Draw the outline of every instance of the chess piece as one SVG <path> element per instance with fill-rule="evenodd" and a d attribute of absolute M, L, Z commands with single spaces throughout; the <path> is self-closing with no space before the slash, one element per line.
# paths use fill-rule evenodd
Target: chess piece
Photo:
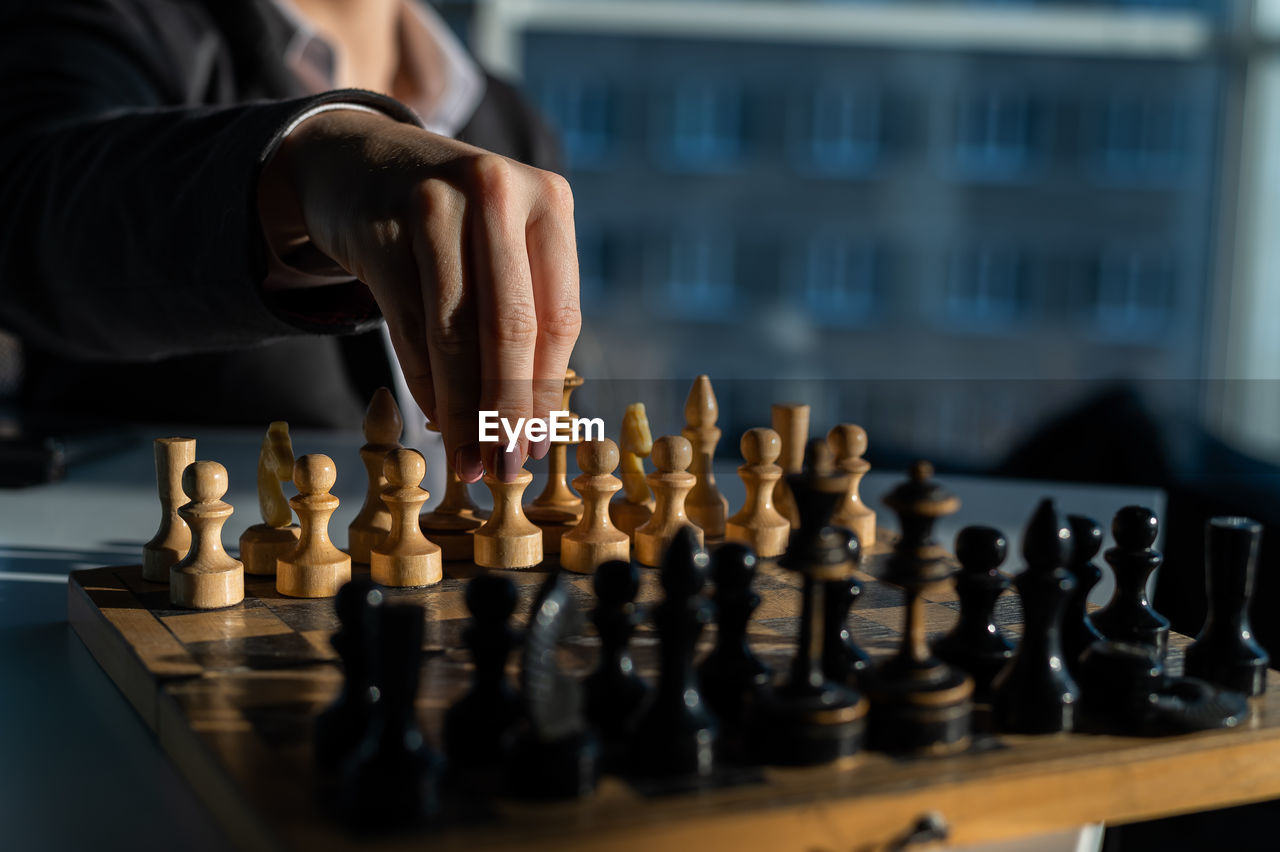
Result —
<path fill-rule="evenodd" d="M 1091 644 L 1104 638 L 1093 625 L 1087 607 L 1089 593 L 1102 577 L 1102 570 L 1092 561 L 1100 551 L 1103 541 L 1103 529 L 1095 519 L 1078 515 L 1069 515 L 1067 519 L 1072 533 L 1072 557 L 1066 567 L 1075 580 L 1076 584 L 1068 601 L 1063 621 L 1062 640 L 1064 659 L 1069 671 L 1075 676 L 1080 657 Z"/>
<path fill-rule="evenodd" d="M 1079 660 L 1081 694 L 1076 730 L 1099 733 L 1139 736 L 1160 736 L 1237 727 L 1249 716 L 1248 699 L 1241 693 L 1219 688 L 1196 678 L 1167 676 L 1163 662 L 1152 647 L 1103 639 L 1089 646 Z"/>
<path fill-rule="evenodd" d="M 383 464 L 387 453 L 400 447 L 400 438 L 403 432 L 403 419 L 391 391 L 384 387 L 377 390 L 368 406 L 363 423 L 365 442 L 359 452 L 366 471 L 368 485 L 364 502 L 348 529 L 348 549 L 353 563 L 369 564 L 372 549 L 384 539 L 391 528 L 392 521 L 391 514 L 381 497 L 388 484 L 383 474 Z"/>
<path fill-rule="evenodd" d="M 532 475 L 522 468 L 512 482 L 504 482 L 493 474 L 484 474 L 483 481 L 492 493 L 494 509 L 490 517 L 474 534 L 474 562 L 481 567 L 505 569 L 532 568 L 543 561 L 543 531 L 525 517 L 521 503 L 522 496 L 532 480 Z"/>
<path fill-rule="evenodd" d="M 612 500 L 609 509 L 611 520 L 616 528 L 634 538 L 634 531 L 650 519 L 655 502 L 649 491 L 643 461 L 652 452 L 653 444 L 644 404 L 637 402 L 628 406 L 622 422 L 619 442 L 620 456 L 619 475 L 623 484 L 623 498 Z"/>
<path fill-rule="evenodd" d="M 711 557 L 711 573 L 714 586 L 713 600 L 718 626 L 716 644 L 698 668 L 702 692 L 712 712 L 722 724 L 727 735 L 732 736 L 741 727 L 746 697 L 769 682 L 771 671 L 751 650 L 747 637 L 748 626 L 753 612 L 761 602 L 760 596 L 751 588 L 757 571 L 757 559 L 750 546 L 737 542 L 729 542 L 717 549 Z"/>
<path fill-rule="evenodd" d="M 381 496 L 392 517 L 390 532 L 370 553 L 371 576 L 374 581 L 385 586 L 414 588 L 427 586 L 438 582 L 443 578 L 440 547 L 424 537 L 418 523 L 421 508 L 430 494 L 420 487 L 426 468 L 424 457 L 417 450 L 402 448 L 387 453 L 384 462 L 383 477 L 389 484 Z"/>
<path fill-rule="evenodd" d="M 178 509 L 179 515 L 191 531 L 192 541 L 187 555 L 169 569 L 170 600 L 175 606 L 193 609 L 212 609 L 230 606 L 242 602 L 244 595 L 244 576 L 242 563 L 224 552 L 221 538 L 223 526 L 234 510 L 232 506 L 222 500 L 228 488 L 227 471 L 221 464 L 211 461 L 196 461 L 187 466 L 182 475 L 182 489 L 190 501 Z"/>
<path fill-rule="evenodd" d="M 784 478 L 779 482 L 774 494 L 774 503 L 777 511 L 789 520 L 793 528 L 798 526 L 799 519 L 786 476 L 801 471 L 810 422 L 810 406 L 801 404 L 775 404 L 771 406 L 772 428 L 780 436 L 781 452 L 778 463 L 783 469 Z"/>
<path fill-rule="evenodd" d="M 684 506 L 686 496 L 695 483 L 695 477 L 686 471 L 692 459 L 692 446 L 686 438 L 679 436 L 663 436 L 653 443 L 652 457 L 656 470 L 646 478 L 656 498 L 652 517 L 634 531 L 635 557 L 642 566 L 657 567 L 662 564 L 662 557 L 678 530 L 691 525 Z M 703 532 L 693 525 L 694 540 L 701 546 L 703 541 Z"/>
<path fill-rule="evenodd" d="M 369 727 L 374 704 L 382 697 L 380 689 L 376 688 L 371 663 L 377 658 L 372 649 L 377 644 L 378 610 L 383 603 L 383 593 L 368 579 L 356 579 L 344 585 L 335 598 L 335 611 L 341 627 L 330 637 L 330 642 L 342 661 L 344 680 L 338 696 L 317 718 L 315 726 L 315 758 L 317 766 L 324 773 L 336 772 L 356 749 Z"/>
<path fill-rule="evenodd" d="M 1152 608 L 1147 595 L 1147 580 L 1162 562 L 1162 555 L 1152 547 L 1158 535 L 1158 520 L 1151 510 L 1136 505 L 1120 509 L 1113 518 L 1112 531 L 1116 546 L 1108 549 L 1104 555 L 1114 574 L 1115 589 L 1109 604 L 1091 615 L 1092 625 L 1104 636 L 1115 641 L 1146 645 L 1153 648 L 1163 660 L 1168 644 L 1169 621 Z"/>
<path fill-rule="evenodd" d="M 584 512 L 583 500 L 570 489 L 567 478 L 567 443 L 552 440 L 547 457 L 547 480 L 542 493 L 524 510 L 527 518 L 542 530 L 542 545 L 544 554 L 560 553 L 562 536 L 574 528 L 582 517 Z M 569 411 L 571 392 L 584 383 L 584 379 L 569 369 L 564 380 L 561 411 Z"/>
<path fill-rule="evenodd" d="M 997 730 L 1010 733 L 1031 734 L 1049 734 L 1073 729 L 1079 690 L 1062 659 L 1062 620 L 1075 580 L 1065 567 L 1071 561 L 1073 545 L 1070 528 L 1063 524 L 1051 499 L 1041 501 L 1023 533 L 1022 554 L 1027 568 L 1012 580 L 1022 603 L 1024 622 L 1022 638 L 1014 655 L 996 677 L 993 685 L 992 720 Z"/>
<path fill-rule="evenodd" d="M 407 604 L 387 604 L 374 609 L 379 624 L 373 640 L 366 648 L 379 697 L 373 705 L 366 734 L 343 768 L 341 806 L 349 821 L 358 827 L 373 829 L 412 825 L 437 812 L 440 760 L 428 744 L 416 720 L 415 703 L 419 685 L 424 614 L 422 606 Z"/>
<path fill-rule="evenodd" d="M 1008 547 L 1006 538 L 999 530 L 984 526 L 969 526 L 961 530 L 955 539 L 954 553 L 962 568 L 955 581 L 960 604 L 959 618 L 950 632 L 933 643 L 933 650 L 936 656 L 969 674 L 974 683 L 973 701 L 987 705 L 991 699 L 992 681 L 1013 655 L 1013 647 L 994 620 L 994 610 L 997 600 L 1010 586 L 1010 579 L 998 569 L 1006 558 Z"/>
<path fill-rule="evenodd" d="M 614 528 L 610 520 L 608 508 L 611 496 L 622 488 L 622 482 L 611 473 L 617 467 L 619 456 L 616 444 L 610 439 L 581 443 L 577 450 L 577 463 L 583 474 L 574 479 L 573 485 L 582 496 L 584 510 L 578 525 L 562 536 L 560 562 L 563 569 L 579 573 L 592 573 L 601 564 L 609 560 L 630 560 L 630 537 Z"/>
<path fill-rule="evenodd" d="M 577 679 L 560 671 L 558 645 L 566 637 L 580 632 L 580 616 L 567 577 L 561 572 L 550 575 L 539 591 L 529 618 L 522 651 L 521 684 L 527 724 L 514 744 L 510 764 L 508 788 L 516 795 L 526 798 L 549 799 L 581 798 L 595 790 L 599 768 L 599 743 L 583 718 L 580 686 Z"/>
<path fill-rule="evenodd" d="M 451 763 L 463 770 L 499 764 L 509 750 L 521 712 L 520 702 L 505 673 L 506 663 L 518 637 L 509 622 L 517 601 L 515 585 L 508 578 L 494 574 L 482 574 L 469 581 L 465 593 L 465 602 L 473 618 L 463 634 L 463 641 L 471 653 L 473 664 L 473 680 L 469 691 L 446 711 L 443 732 L 447 754 Z"/>
<path fill-rule="evenodd" d="M 693 457 L 690 469 L 695 478 L 695 484 L 686 497 L 685 508 L 691 522 L 702 530 L 707 541 L 715 541 L 724 538 L 729 503 L 717 487 L 713 468 L 714 454 L 722 433 L 716 425 L 719 413 L 718 404 L 708 375 L 700 375 L 695 380 L 690 390 L 684 409 L 686 425 L 680 434 L 693 446 Z"/>
<path fill-rule="evenodd" d="M 1249 696 L 1261 695 L 1265 690 L 1269 656 L 1253 637 L 1249 617 L 1262 528 L 1256 521 L 1241 517 L 1214 517 L 1206 523 L 1206 590 L 1208 609 L 1204 625 L 1197 639 L 1185 652 L 1185 673 Z"/>
<path fill-rule="evenodd" d="M 447 561 L 472 561 L 474 552 L 474 534 L 489 516 L 488 512 L 479 508 L 470 497 L 467 484 L 458 477 L 451 459 L 446 455 L 446 473 L 444 494 L 440 502 L 432 511 L 422 514 L 419 521 L 423 533 L 428 539 L 441 547 L 442 558 Z M 427 430 L 438 433 L 440 428 L 433 423 L 427 423 Z"/>
<path fill-rule="evenodd" d="M 830 429 L 828 440 L 835 454 L 837 466 L 850 474 L 849 492 L 833 518 L 833 524 L 853 530 L 865 554 L 875 544 L 876 526 L 876 514 L 860 498 L 860 483 L 871 466 L 863 457 L 867 449 L 867 435 L 862 427 L 852 424 L 842 424 Z"/>
<path fill-rule="evenodd" d="M 740 442 L 740 449 L 745 463 L 737 469 L 747 494 L 741 510 L 728 519 L 725 526 L 725 539 L 746 543 L 751 546 L 759 558 L 774 558 L 780 556 L 785 550 L 791 529 L 790 521 L 777 511 L 773 503 L 773 495 L 782 475 L 782 468 L 775 463 L 781 451 L 780 438 L 772 429 L 754 428 L 744 433 Z"/>
<path fill-rule="evenodd" d="M 839 579 L 826 581 L 823 647 L 823 674 L 829 680 L 838 684 L 857 684 L 858 678 L 871 672 L 871 658 L 857 643 L 848 624 L 849 615 L 863 589 L 857 577 L 851 574 Z M 861 552 L 855 536 L 849 539 L 850 559 L 854 565 L 858 564 Z"/>
<path fill-rule="evenodd" d="M 629 642 L 640 617 L 635 600 L 639 585 L 637 568 L 629 561 L 610 561 L 599 566 L 594 574 L 593 583 L 597 604 L 591 618 L 600 638 L 599 666 L 584 680 L 586 713 L 606 741 L 617 742 L 628 732 L 649 693 L 649 687 L 636 671 L 628 649 Z"/>
<path fill-rule="evenodd" d="M 301 529 L 299 541 L 293 551 L 277 561 L 276 587 L 279 593 L 287 596 L 309 598 L 334 596 L 340 587 L 351 579 L 351 558 L 332 544 L 327 530 L 332 515 L 339 505 L 339 499 L 329 493 L 336 481 L 336 469 L 331 459 L 323 454 L 308 454 L 298 458 L 294 464 L 293 481 L 299 493 L 290 499 L 290 504 L 298 518 Z"/>
<path fill-rule="evenodd" d="M 906 592 L 905 626 L 899 651 L 879 668 L 869 687 L 873 702 L 868 735 L 875 747 L 894 753 L 949 753 L 967 748 L 971 731 L 973 679 L 933 654 L 927 640 L 924 592 L 946 585 L 954 571 L 943 550 L 932 537 L 936 521 L 957 512 L 961 501 L 933 480 L 933 465 L 922 461 L 913 464 L 909 478 L 882 499 L 898 517 L 901 534 L 886 563 L 883 579 Z"/>
<path fill-rule="evenodd" d="M 261 447 L 257 472 L 257 488 L 262 522 L 248 527 L 239 539 L 240 555 L 246 574 L 257 575 L 275 575 L 278 559 L 296 547 L 301 528 L 293 523 L 292 512 L 280 484 L 291 479 L 294 465 L 294 457 L 287 422 L 275 421 L 270 424 Z"/>
<path fill-rule="evenodd" d="M 850 577 L 855 569 L 859 549 L 852 531 L 830 526 L 831 517 L 847 490 L 847 474 L 836 471 L 830 448 L 825 440 L 816 439 L 807 443 L 802 471 L 788 478 L 800 522 L 779 565 L 803 577 L 801 622 L 796 650 L 786 684 L 758 693 L 748 739 L 762 762 L 785 765 L 815 765 L 833 762 L 856 753 L 862 747 L 869 701 L 851 684 L 833 682 L 824 675 L 824 643 L 830 632 L 826 595 L 828 583 Z"/>
<path fill-rule="evenodd" d="M 707 776 L 714 767 L 718 726 L 701 695 L 693 659 L 698 638 L 711 616 L 711 608 L 701 593 L 706 579 L 708 557 L 701 547 L 696 528 L 685 524 L 677 530 L 664 556 L 660 578 L 666 596 L 653 610 L 653 621 L 659 635 L 660 655 L 659 681 L 652 700 L 639 719 L 630 740 L 632 770 L 640 776 Z M 663 441 L 672 440 L 664 438 L 654 443 L 656 456 Z M 663 496 L 659 491 L 657 500 L 662 504 Z"/>
<path fill-rule="evenodd" d="M 154 537 L 143 546 L 143 578 L 151 582 L 169 583 L 169 568 L 185 556 L 191 544 L 191 532 L 178 513 L 178 507 L 187 501 L 182 489 L 182 478 L 185 468 L 195 461 L 195 439 L 183 437 L 157 438 L 154 442 L 154 452 L 158 489 L 162 513 L 159 527 Z"/>

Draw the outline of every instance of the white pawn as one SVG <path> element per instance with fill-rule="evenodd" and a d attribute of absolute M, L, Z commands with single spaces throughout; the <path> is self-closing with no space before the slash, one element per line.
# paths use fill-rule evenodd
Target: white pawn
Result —
<path fill-rule="evenodd" d="M 773 558 L 785 553 L 791 530 L 790 521 L 777 511 L 773 503 L 773 495 L 776 485 L 783 475 L 781 467 L 775 463 L 781 452 L 781 440 L 776 431 L 766 428 L 753 428 L 744 433 L 739 445 L 745 463 L 737 469 L 747 491 L 743 508 L 726 522 L 726 539 L 750 544 L 760 558 Z"/>
<path fill-rule="evenodd" d="M 424 457 L 417 450 L 402 448 L 387 453 L 383 465 L 383 473 L 389 485 L 380 495 L 391 515 L 391 528 L 385 539 L 371 551 L 371 576 L 374 581 L 384 586 L 403 587 L 422 587 L 438 583 L 443 578 L 441 548 L 423 535 L 418 522 L 419 512 L 430 495 L 428 491 L 420 487 L 426 468 Z"/>
<path fill-rule="evenodd" d="M 560 559 L 562 568 L 578 573 L 593 573 L 598 566 L 610 560 L 628 561 L 630 557 L 630 537 L 613 526 L 609 514 L 609 502 L 612 496 L 622 488 L 622 481 L 612 474 L 619 462 L 619 449 L 611 439 L 581 443 L 577 450 L 577 462 L 582 474 L 574 479 L 573 486 L 582 497 L 584 511 L 579 523 L 562 537 Z"/>
<path fill-rule="evenodd" d="M 654 442 L 651 457 L 657 470 L 645 477 L 656 498 L 652 518 L 635 530 L 635 547 L 636 559 L 640 564 L 651 567 L 659 567 L 665 552 L 679 530 L 687 526 L 695 530 L 698 545 L 703 545 L 703 531 L 690 521 L 685 511 L 685 498 L 696 482 L 696 477 L 687 471 L 693 457 L 692 444 L 683 436 L 664 436 Z"/>
<path fill-rule="evenodd" d="M 837 466 L 841 471 L 850 474 L 848 489 L 844 499 L 833 515 L 832 524 L 852 530 L 857 536 L 864 553 L 876 542 L 876 513 L 860 499 L 860 482 L 872 466 L 863 457 L 868 445 L 867 434 L 863 428 L 854 424 L 841 424 L 832 428 L 828 435 L 828 443 L 834 454 Z"/>
<path fill-rule="evenodd" d="M 193 609 L 212 609 L 230 606 L 242 602 L 244 595 L 244 575 L 242 563 L 225 552 L 221 538 L 222 528 L 235 509 L 221 499 L 228 489 L 227 472 L 223 465 L 212 461 L 195 461 L 185 467 L 181 478 L 182 490 L 191 501 L 176 510 L 191 531 L 191 545 L 187 555 L 169 569 L 170 599 L 175 606 Z"/>
<path fill-rule="evenodd" d="M 329 522 L 340 501 L 329 492 L 336 482 L 336 469 L 332 460 L 324 454 L 309 454 L 298 458 L 294 464 L 293 481 L 299 493 L 288 501 L 298 518 L 301 529 L 298 545 L 292 552 L 277 561 L 277 591 L 283 595 L 308 598 L 331 597 L 351 578 L 351 557 L 332 544 L 328 532 Z"/>

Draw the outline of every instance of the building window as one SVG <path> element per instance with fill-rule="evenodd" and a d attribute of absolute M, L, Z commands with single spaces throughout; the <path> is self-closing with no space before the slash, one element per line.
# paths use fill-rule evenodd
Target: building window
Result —
<path fill-rule="evenodd" d="M 825 325 L 847 325 L 860 323 L 873 315 L 878 303 L 878 280 L 882 260 L 873 244 L 841 235 L 817 235 L 809 239 L 805 250 L 803 288 L 804 307 L 814 322 Z"/>
<path fill-rule="evenodd" d="M 946 320 L 958 329 L 980 331 L 1006 328 L 1012 325 L 1024 315 L 1027 304 L 1026 263 L 1020 252 L 1014 248 L 984 246 L 961 252 L 952 258 L 946 284 L 942 308 Z"/>
<path fill-rule="evenodd" d="M 1097 331 L 1106 336 L 1116 338 L 1145 339 L 1163 332 L 1168 324 L 1173 299 L 1174 265 L 1172 258 L 1139 251 L 1107 250 L 1100 255 L 1097 265 L 1096 285 L 1088 309 L 1092 323 Z"/>
<path fill-rule="evenodd" d="M 720 171 L 733 166 L 743 154 L 744 132 L 743 94 L 740 86 L 731 82 L 706 79 L 688 79 L 679 83 L 670 100 L 666 120 L 659 125 L 660 147 L 668 164 L 677 169 L 695 171 Z"/>
<path fill-rule="evenodd" d="M 583 314 L 593 314 L 601 312 L 607 305 L 607 296 L 609 281 L 610 242 L 603 230 L 597 227 L 585 226 L 577 228 L 576 240 L 579 270 L 579 284 L 580 298 Z"/>
<path fill-rule="evenodd" d="M 1138 182 L 1157 181 L 1178 177 L 1183 173 L 1188 146 L 1188 109 L 1185 103 L 1175 98 L 1146 94 L 1111 96 L 1101 108 L 1100 130 L 1096 144 L 1096 159 L 1109 179 Z"/>
<path fill-rule="evenodd" d="M 656 306 L 663 315 L 677 316 L 684 319 L 715 323 L 726 321 L 735 309 L 734 244 L 730 234 L 702 229 L 687 229 L 674 231 L 656 255 L 656 287 L 654 291 Z"/>
<path fill-rule="evenodd" d="M 953 157 L 959 172 L 970 177 L 999 180 L 1016 178 L 1032 164 L 1043 108 L 1028 93 L 992 89 L 979 92 L 964 98 L 957 104 Z"/>
<path fill-rule="evenodd" d="M 577 78 L 561 78 L 546 82 L 539 89 L 539 101 L 550 122 L 556 127 L 562 138 L 569 166 L 573 168 L 591 168 L 601 165 L 612 152 L 615 138 L 613 89 L 606 82 L 584 80 Z"/>
<path fill-rule="evenodd" d="M 800 158 L 804 165 L 821 173 L 833 175 L 860 175 L 871 170 L 880 156 L 882 108 L 880 94 L 866 89 L 846 86 L 825 85 L 817 88 L 810 99 L 809 108 L 802 118 L 807 130 L 800 135 Z"/>

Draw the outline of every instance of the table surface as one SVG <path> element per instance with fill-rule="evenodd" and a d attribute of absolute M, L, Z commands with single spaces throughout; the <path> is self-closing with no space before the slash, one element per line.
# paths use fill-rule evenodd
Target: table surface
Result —
<path fill-rule="evenodd" d="M 136 441 L 114 454 L 74 465 L 63 482 L 0 493 L 0 629 L 5 632 L 10 653 L 0 656 L 0 677 L 11 686 L 4 731 L 6 760 L 0 762 L 0 807 L 13 848 L 27 848 L 168 849 L 179 843 L 188 850 L 229 849 L 229 841 L 155 742 L 153 736 L 66 624 L 66 576 L 71 570 L 137 561 L 140 545 L 152 535 L 159 519 L 149 435 L 138 434 Z M 1119 507 L 1135 502 L 1163 512 L 1164 496 L 1156 490 L 952 477 L 939 476 L 964 501 L 960 512 L 939 526 L 940 540 L 947 542 L 964 525 L 981 522 L 1006 530 L 1015 555 L 1021 528 L 1040 496 L 1054 496 L 1063 511 L 1090 514 L 1105 523 Z M 228 525 L 227 543 L 232 552 L 239 529 L 257 519 L 254 477 L 260 434 L 199 429 L 183 432 L 198 439 L 198 457 L 219 460 L 228 467 L 231 487 L 226 499 L 238 508 Z M 355 450 L 363 442 L 359 434 L 299 432 L 294 435 L 295 452 L 325 452 L 336 460 L 340 473 L 334 493 L 343 500 L 331 529 L 340 547 L 365 491 L 364 475 Z M 863 496 L 873 508 L 901 475 L 874 471 L 865 479 Z M 743 490 L 730 458 L 717 465 L 721 487 L 733 506 L 740 504 Z M 438 497 L 444 475 L 439 445 L 427 445 L 428 486 Z M 65 803 L 75 801 L 76 819 L 65 819 Z M 1099 587 L 1093 599 L 1104 602 L 1110 591 Z M 883 525 L 894 525 L 881 507 Z M 1005 569 L 1018 570 L 1016 555 Z"/>

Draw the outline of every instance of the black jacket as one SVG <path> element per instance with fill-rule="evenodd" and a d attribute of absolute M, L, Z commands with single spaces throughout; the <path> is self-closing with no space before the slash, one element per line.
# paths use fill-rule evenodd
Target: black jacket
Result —
<path fill-rule="evenodd" d="M 143 421 L 263 424 L 273 418 L 310 426 L 355 426 L 373 388 L 390 380 L 377 329 L 377 311 L 362 284 L 267 296 L 260 290 L 266 267 L 254 198 L 260 157 L 292 117 L 324 99 L 366 100 L 413 122 L 412 112 L 376 94 L 347 92 L 305 97 L 282 63 L 284 34 L 253 0 L 0 0 L 0 325 L 22 338 L 26 355 L 22 396 L 25 408 Z M 551 135 L 508 85 L 490 78 L 484 100 L 459 138 L 540 167 L 557 168 Z"/>

